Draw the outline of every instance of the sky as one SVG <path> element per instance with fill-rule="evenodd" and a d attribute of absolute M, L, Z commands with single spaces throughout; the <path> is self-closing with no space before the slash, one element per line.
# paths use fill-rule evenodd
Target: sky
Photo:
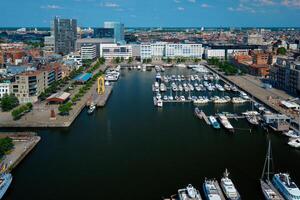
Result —
<path fill-rule="evenodd" d="M 91 27 L 102 27 L 104 21 L 120 21 L 124 23 L 126 27 L 300 27 L 300 0 L 0 0 L 0 5 L 1 9 L 0 16 L 0 27 L 49 27 L 52 19 L 56 16 L 63 18 L 69 18 L 78 19 L 78 26 Z"/>

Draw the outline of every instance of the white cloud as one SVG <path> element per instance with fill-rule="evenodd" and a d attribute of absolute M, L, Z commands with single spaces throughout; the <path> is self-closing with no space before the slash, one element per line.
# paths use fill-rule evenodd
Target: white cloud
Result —
<path fill-rule="evenodd" d="M 56 10 L 62 9 L 64 8 L 58 5 L 44 5 L 40 7 L 43 9 Z"/>
<path fill-rule="evenodd" d="M 202 6 L 200 7 L 204 8 L 208 8 L 213 7 L 211 5 L 204 3 L 200 5 Z"/>
<path fill-rule="evenodd" d="M 181 3 L 181 1 L 179 0 L 174 0 L 175 3 Z"/>
<path fill-rule="evenodd" d="M 118 8 L 121 6 L 119 4 L 112 2 L 103 2 L 105 3 L 100 3 L 101 8 L 102 7 L 111 8 Z"/>
<path fill-rule="evenodd" d="M 196 0 L 188 0 L 188 2 L 192 3 L 196 3 Z"/>
<path fill-rule="evenodd" d="M 185 9 L 184 7 L 177 7 L 177 10 L 182 11 L 186 10 Z"/>

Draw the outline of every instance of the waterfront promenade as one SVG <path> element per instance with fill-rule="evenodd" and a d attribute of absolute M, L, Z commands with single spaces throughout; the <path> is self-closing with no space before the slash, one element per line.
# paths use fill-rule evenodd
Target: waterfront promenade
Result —
<path fill-rule="evenodd" d="M 0 138 L 3 137 L 9 137 L 13 139 L 14 149 L 8 154 L 4 156 L 3 160 L 1 160 L 0 166 L 6 166 L 6 170 L 9 171 L 13 170 L 31 151 L 38 143 L 40 141 L 41 137 L 36 135 L 36 133 L 32 133 L 30 132 L 28 133 L 0 133 Z"/>
<path fill-rule="evenodd" d="M 44 102 L 34 104 L 32 111 L 24 115 L 21 119 L 17 120 L 13 120 L 10 112 L 1 113 L 0 118 L 0 127 L 5 127 L 9 128 L 12 127 L 16 128 L 21 127 L 25 128 L 36 127 L 42 127 L 40 128 L 47 127 L 69 127 L 84 108 L 86 105 L 87 101 L 97 89 L 97 82 L 96 80 L 92 87 L 86 93 L 76 104 L 72 106 L 72 110 L 69 113 L 69 115 L 62 116 L 57 113 L 59 113 L 58 109 L 58 105 L 49 105 Z M 104 102 L 108 99 L 109 95 L 104 95 L 99 97 L 99 101 Z M 107 67 L 103 65 L 92 74 L 95 74 L 100 71 L 104 72 Z M 80 86 L 78 86 L 74 89 L 71 99 L 75 95 L 77 91 L 79 91 Z M 55 117 L 51 117 L 51 110 L 53 110 L 55 114 Z"/>

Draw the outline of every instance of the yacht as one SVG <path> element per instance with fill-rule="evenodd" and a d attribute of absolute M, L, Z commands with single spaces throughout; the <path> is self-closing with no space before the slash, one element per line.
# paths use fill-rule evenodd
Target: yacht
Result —
<path fill-rule="evenodd" d="M 166 85 L 163 83 L 161 83 L 160 86 L 160 91 L 162 92 L 166 92 L 167 90 Z"/>
<path fill-rule="evenodd" d="M 208 118 L 210 122 L 213 127 L 213 128 L 218 129 L 220 129 L 220 125 L 214 116 L 209 116 L 209 118 Z"/>
<path fill-rule="evenodd" d="M 141 66 L 139 64 L 137 67 L 138 70 L 141 70 Z"/>
<path fill-rule="evenodd" d="M 226 85 L 225 83 L 224 88 L 226 91 L 230 91 L 231 90 L 231 86 L 227 84 Z"/>
<path fill-rule="evenodd" d="M 160 73 L 157 73 L 156 76 L 156 80 L 158 81 L 162 80 L 160 79 L 162 78 Z"/>
<path fill-rule="evenodd" d="M 300 138 L 300 135 L 298 131 L 292 130 L 287 131 L 283 132 L 283 134 L 291 138 Z"/>
<path fill-rule="evenodd" d="M 190 183 L 186 188 L 178 190 L 178 192 L 179 200 L 202 200 L 201 196 L 198 190 L 196 190 Z"/>
<path fill-rule="evenodd" d="M 183 96 L 180 96 L 180 100 L 182 101 L 186 101 L 185 96 L 181 95 Z"/>
<path fill-rule="evenodd" d="M 0 199 L 2 199 L 2 198 L 6 192 L 10 185 L 12 181 L 12 175 L 9 173 L 2 173 L 0 176 Z"/>
<path fill-rule="evenodd" d="M 173 101 L 174 99 L 172 95 L 169 95 L 168 98 L 168 100 Z"/>
<path fill-rule="evenodd" d="M 225 198 L 217 181 L 215 180 L 205 180 L 204 184 L 203 185 L 204 194 L 205 194 L 207 200 L 225 200 Z"/>
<path fill-rule="evenodd" d="M 88 114 L 92 114 L 95 110 L 96 109 L 96 105 L 94 103 L 90 103 L 92 104 L 89 106 L 88 112 L 87 110 Z"/>
<path fill-rule="evenodd" d="M 160 86 L 159 88 L 159 83 L 157 82 L 156 81 L 152 87 L 153 92 L 159 92 Z"/>
<path fill-rule="evenodd" d="M 246 118 L 248 122 L 252 125 L 259 125 L 259 120 L 257 116 L 255 115 L 246 115 Z"/>
<path fill-rule="evenodd" d="M 225 195 L 228 200 L 240 200 L 241 198 L 239 193 L 235 187 L 232 181 L 229 177 L 229 173 L 226 169 L 220 183 L 221 187 L 222 188 Z"/>
<path fill-rule="evenodd" d="M 209 99 L 204 97 L 199 96 L 198 99 L 193 101 L 194 104 L 205 104 L 209 102 Z"/>
<path fill-rule="evenodd" d="M 296 148 L 300 148 L 300 138 L 291 138 L 288 143 L 289 146 Z"/>
<path fill-rule="evenodd" d="M 164 95 L 163 98 L 164 101 L 167 101 L 168 100 L 168 96 L 166 95 Z"/>
<path fill-rule="evenodd" d="M 230 90 L 231 88 L 231 91 L 235 92 L 239 91 L 238 90 L 236 86 L 231 86 Z"/>
<path fill-rule="evenodd" d="M 243 99 L 247 100 L 251 99 L 249 97 L 245 92 L 241 91 L 240 94 L 240 95 Z"/>
<path fill-rule="evenodd" d="M 201 115 L 202 112 L 197 106 L 194 110 L 195 115 L 200 119 L 202 119 L 202 113 Z"/>
<path fill-rule="evenodd" d="M 160 99 L 158 99 L 157 102 L 157 106 L 159 107 L 163 107 L 163 101 Z"/>
<path fill-rule="evenodd" d="M 276 188 L 275 188 L 270 180 L 270 176 L 272 173 L 270 172 L 271 166 L 270 166 L 272 162 L 269 162 L 272 160 L 271 147 L 271 142 L 269 141 L 267 154 L 266 157 L 262 174 L 260 181 L 260 185 L 264 196 L 266 200 L 284 200 L 284 199 L 280 194 Z"/>
<path fill-rule="evenodd" d="M 105 81 L 117 81 L 119 79 L 120 73 L 116 71 L 110 71 L 106 73 L 105 77 Z"/>
<path fill-rule="evenodd" d="M 183 91 L 183 88 L 181 84 L 178 85 L 178 90 L 181 91 Z"/>
<path fill-rule="evenodd" d="M 235 104 L 241 104 L 246 102 L 248 101 L 240 97 L 233 97 L 232 99 L 232 103 Z"/>
<path fill-rule="evenodd" d="M 229 131 L 232 132 L 234 132 L 234 128 L 233 127 L 225 115 L 221 114 L 219 115 L 219 119 L 221 123 L 224 127 L 225 128 Z"/>
<path fill-rule="evenodd" d="M 277 173 L 279 174 L 274 174 L 272 181 L 274 185 L 286 200 L 299 200 L 300 198 L 300 191 L 295 182 L 293 182 L 288 173 Z"/>

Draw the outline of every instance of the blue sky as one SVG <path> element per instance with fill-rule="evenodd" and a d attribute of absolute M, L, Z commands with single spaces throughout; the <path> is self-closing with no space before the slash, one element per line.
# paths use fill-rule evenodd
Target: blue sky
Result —
<path fill-rule="evenodd" d="M 64 18 L 73 18 L 78 19 L 79 26 L 87 26 L 98 27 L 102 26 L 104 21 L 108 21 L 112 20 L 121 21 L 127 26 L 134 27 L 166 26 L 171 27 L 181 26 L 212 27 L 229 26 L 233 27 L 246 26 L 256 27 L 263 26 L 300 26 L 300 0 L 0 0 L 1 9 L 0 26 L 27 26 L 32 27 L 39 26 L 48 27 L 52 18 L 56 16 Z"/>

